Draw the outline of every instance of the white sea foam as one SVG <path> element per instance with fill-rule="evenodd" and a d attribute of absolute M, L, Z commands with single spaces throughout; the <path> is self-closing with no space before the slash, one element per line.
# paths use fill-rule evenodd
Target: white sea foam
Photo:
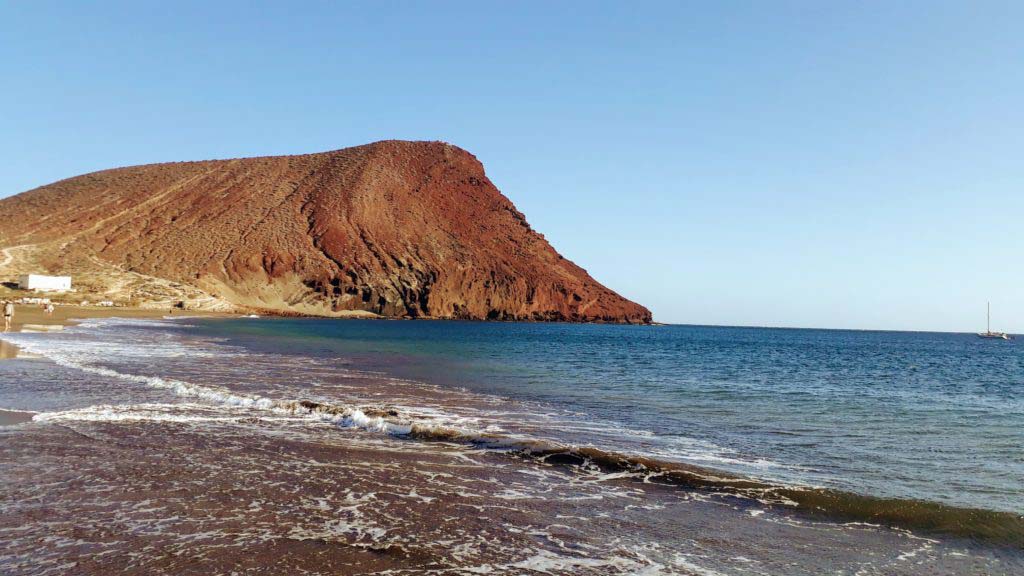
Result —
<path fill-rule="evenodd" d="M 50 412 L 37 413 L 32 417 L 35 422 L 69 422 L 73 421 L 90 422 L 136 422 L 181 423 L 193 424 L 200 423 L 234 423 L 245 417 L 245 413 L 224 412 L 222 408 L 214 409 L 206 404 L 146 404 L 124 405 L 96 405 L 83 408 Z"/>
<path fill-rule="evenodd" d="M 254 394 L 242 394 L 226 389 L 200 385 L 176 379 L 123 373 L 109 368 L 89 364 L 71 354 L 63 353 L 39 339 L 22 339 L 17 343 L 30 351 L 41 355 L 60 365 L 105 377 L 141 384 L 152 388 L 170 391 L 181 397 L 200 400 L 214 404 L 289 414 L 302 414 L 319 421 L 330 422 L 341 426 L 360 428 L 372 431 L 398 435 L 408 435 L 413 431 L 413 424 L 406 422 L 389 420 L 379 416 L 368 416 L 364 409 L 345 405 L 319 406 L 307 408 L 300 401 L 274 399 Z M 102 410 L 95 410 L 90 413 L 97 418 L 104 414 Z M 42 413 L 36 420 L 45 421 L 51 416 Z M 88 417 L 83 412 L 78 417 Z"/>

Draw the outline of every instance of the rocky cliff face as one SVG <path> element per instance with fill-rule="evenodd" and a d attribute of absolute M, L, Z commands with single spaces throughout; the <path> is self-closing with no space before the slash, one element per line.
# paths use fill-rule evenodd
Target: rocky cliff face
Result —
<path fill-rule="evenodd" d="M 467 152 L 446 143 L 387 141 L 332 152 L 295 156 L 160 164 L 109 170 L 68 179 L 0 201 L 0 247 L 35 246 L 48 256 L 47 267 L 54 270 L 91 261 L 135 274 L 164 279 L 211 293 L 237 305 L 275 311 L 330 315 L 364 311 L 387 317 L 593 321 L 650 323 L 651 312 L 599 284 L 582 269 L 559 255 L 487 178 L 479 161 Z"/>

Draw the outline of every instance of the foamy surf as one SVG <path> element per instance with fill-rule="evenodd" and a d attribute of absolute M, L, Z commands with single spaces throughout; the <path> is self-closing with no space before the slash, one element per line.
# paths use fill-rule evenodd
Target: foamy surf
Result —
<path fill-rule="evenodd" d="M 774 471 L 800 472 L 801 467 L 760 458 L 745 458 L 730 449 L 699 439 L 678 437 L 662 438 L 647 430 L 630 428 L 611 421 L 590 421 L 582 415 L 566 415 L 546 407 L 517 402 L 512 410 L 499 408 L 495 399 L 467 392 L 443 391 L 441 403 L 425 404 L 415 395 L 405 399 L 416 403 L 402 405 L 400 397 L 386 397 L 367 405 L 359 397 L 353 402 L 340 402 L 337 398 L 325 399 L 274 398 L 261 394 L 244 394 L 232 389 L 158 375 L 141 375 L 107 367 L 107 359 L 137 358 L 145 362 L 198 359 L 244 363 L 252 359 L 246 353 L 212 342 L 186 346 L 160 332 L 148 331 L 145 339 L 125 336 L 134 329 L 164 325 L 178 329 L 189 326 L 178 320 L 171 322 L 113 318 L 90 320 L 70 330 L 62 340 L 33 336 L 12 335 L 21 347 L 66 367 L 174 393 L 178 397 L 259 409 L 308 412 L 317 419 L 390 434 L 453 435 L 467 439 L 478 438 L 498 444 L 526 439 L 544 440 L 558 443 L 558 437 L 579 436 L 582 432 L 595 438 L 624 440 L 646 449 L 645 455 L 663 459 L 681 459 L 691 463 L 738 467 L 773 477 Z M 368 378 L 383 382 L 393 380 L 381 374 L 351 375 L 333 371 L 331 377 Z M 423 391 L 431 386 L 418 382 L 395 381 L 399 388 Z M 319 385 L 316 378 L 312 377 L 298 386 L 314 392 Z M 92 340 L 78 340 L 75 336 L 90 336 L 98 331 L 103 333 Z M 311 410 L 299 402 L 311 402 L 320 405 Z M 388 416 L 387 411 L 398 407 L 401 413 Z M 475 404 L 479 407 L 466 412 L 467 404 Z M 310 371 L 308 365 L 295 370 Z M 512 436 L 512 441 L 495 435 Z"/>
<path fill-rule="evenodd" d="M 303 418 L 311 422 L 424 441 L 456 442 L 476 447 L 513 453 L 552 464 L 595 469 L 612 478 L 631 477 L 646 483 L 663 483 L 717 495 L 747 499 L 760 505 L 793 509 L 803 513 L 841 521 L 861 521 L 937 534 L 980 539 L 1024 549 L 1024 520 L 1018 515 L 974 509 L 966 509 L 925 502 L 879 498 L 817 487 L 781 484 L 645 455 L 633 455 L 595 446 L 580 446 L 508 432 L 492 425 L 485 430 L 455 425 L 460 419 L 435 411 L 427 418 L 415 416 L 416 409 L 387 405 L 358 405 L 302 399 L 283 399 L 254 394 L 242 394 L 229 389 L 197 384 L 179 379 L 133 374 L 91 364 L 86 360 L 62 353 L 42 340 L 29 340 L 18 344 L 60 365 L 107 378 L 116 379 L 170 392 L 183 399 L 196 400 L 231 409 L 253 410 L 275 415 Z M 117 421 L 145 420 L 136 409 L 101 406 L 82 410 L 35 415 L 34 420 L 41 422 L 68 420 Z"/>

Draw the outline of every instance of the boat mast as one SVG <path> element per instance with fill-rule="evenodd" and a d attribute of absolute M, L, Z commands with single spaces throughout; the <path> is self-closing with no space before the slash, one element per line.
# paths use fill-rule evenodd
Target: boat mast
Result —
<path fill-rule="evenodd" d="M 987 327 L 986 331 L 987 333 L 991 333 L 990 320 L 990 302 L 987 302 Z"/>

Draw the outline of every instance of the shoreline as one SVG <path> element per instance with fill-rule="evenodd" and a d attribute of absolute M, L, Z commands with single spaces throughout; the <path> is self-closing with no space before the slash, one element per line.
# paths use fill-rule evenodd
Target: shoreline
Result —
<path fill-rule="evenodd" d="M 241 315 L 227 312 L 183 311 L 179 314 L 169 313 L 162 310 L 130 307 L 110 307 L 67 305 L 56 305 L 53 314 L 46 314 L 39 306 L 16 304 L 10 330 L 0 332 L 0 361 L 8 359 L 34 357 L 24 353 L 16 346 L 4 340 L 4 333 L 60 331 L 67 327 L 78 325 L 81 321 L 98 318 L 124 318 L 157 319 L 184 317 L 236 317 Z"/>
<path fill-rule="evenodd" d="M 455 429 L 439 429 L 392 419 L 399 414 L 366 414 L 388 424 L 388 435 L 429 442 L 452 442 L 485 449 L 495 447 L 517 453 L 519 457 L 572 466 L 595 465 L 605 473 L 626 474 L 644 470 L 659 478 L 654 482 L 703 493 L 748 498 L 761 503 L 765 508 L 810 518 L 878 524 L 890 528 L 908 529 L 926 535 L 974 539 L 1024 550 L 1024 518 L 1004 510 L 945 504 L 934 500 L 877 495 L 848 489 L 806 485 L 775 481 L 713 467 L 709 467 L 595 446 L 580 446 L 554 441 L 517 443 L 499 435 L 467 434 Z M 153 309 L 62 306 L 49 316 L 36 306 L 16 306 L 14 331 L 49 332 L 76 325 L 82 320 L 97 318 L 173 319 L 178 318 L 235 318 L 243 315 L 215 312 L 187 312 L 167 314 Z M 353 411 L 349 408 L 298 398 L 277 407 L 292 413 L 330 420 L 351 418 Z M 0 425 L 18 424 L 32 419 L 34 412 L 0 409 Z M 4 340 L 0 332 L 0 353 L 6 347 L 8 353 L 0 358 L 40 358 L 23 352 Z M 393 432 L 408 426 L 408 432 Z"/>
<path fill-rule="evenodd" d="M 832 522 L 864 522 L 892 529 L 906 529 L 920 535 L 972 539 L 1015 549 L 1024 549 L 1024 524 L 1018 516 L 1006 511 L 945 504 L 929 500 L 880 496 L 849 490 L 785 483 L 693 464 L 604 449 L 596 446 L 581 447 L 555 442 L 529 442 L 518 444 L 497 436 L 465 434 L 453 429 L 438 429 L 412 424 L 404 434 L 388 431 L 388 435 L 426 442 L 449 442 L 486 449 L 491 448 L 513 452 L 523 459 L 568 467 L 593 465 L 608 474 L 635 474 L 642 470 L 658 479 L 649 482 L 707 494 L 748 499 L 776 513 Z M 84 319 L 121 317 L 155 319 L 196 317 L 231 318 L 238 315 L 219 313 L 168 315 L 151 310 L 129 309 L 100 309 L 66 306 L 62 314 L 47 316 L 40 310 L 29 310 L 17 327 L 37 331 L 50 331 L 45 325 L 58 330 Z M 352 417 L 352 411 L 342 406 L 297 399 L 277 408 L 299 415 L 307 415 L 319 420 Z M 32 419 L 35 413 L 0 409 L 0 425 L 18 424 Z M 368 414 L 399 429 L 406 423 L 390 419 L 398 414 Z M 29 321 L 41 321 L 49 319 L 52 324 L 35 324 Z"/>

